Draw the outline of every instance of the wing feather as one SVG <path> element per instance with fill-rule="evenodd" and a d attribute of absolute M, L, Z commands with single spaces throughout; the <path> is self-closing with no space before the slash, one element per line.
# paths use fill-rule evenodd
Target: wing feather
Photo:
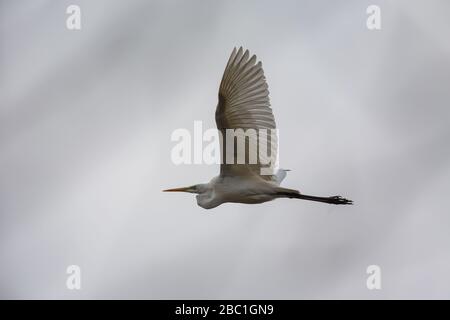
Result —
<path fill-rule="evenodd" d="M 249 50 L 238 49 L 234 48 L 227 63 L 219 89 L 219 100 L 216 111 L 216 123 L 218 128 L 222 133 L 221 149 L 224 162 L 226 158 L 226 129 L 254 129 L 258 132 L 261 129 L 266 129 L 269 136 L 268 138 L 260 137 L 259 143 L 267 143 L 269 151 L 269 155 L 277 155 L 278 144 L 277 137 L 270 137 L 270 129 L 276 129 L 276 124 L 270 104 L 268 86 L 264 74 L 261 61 L 257 62 L 257 57 L 254 55 L 250 56 Z M 245 158 L 246 164 L 237 164 L 237 154 L 236 145 L 233 156 L 234 164 L 221 164 L 221 175 L 258 175 L 267 180 L 273 180 L 277 177 L 270 175 L 261 175 L 261 168 L 266 167 L 269 159 L 261 156 L 256 164 L 248 164 L 250 152 L 256 152 L 258 156 L 258 140 L 254 141 L 249 141 L 256 138 L 249 136 L 245 149 Z M 254 149 L 255 144 L 257 149 Z"/>

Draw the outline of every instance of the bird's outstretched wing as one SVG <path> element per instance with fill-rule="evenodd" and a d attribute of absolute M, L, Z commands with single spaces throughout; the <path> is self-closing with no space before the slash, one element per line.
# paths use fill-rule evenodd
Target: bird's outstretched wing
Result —
<path fill-rule="evenodd" d="M 273 163 L 277 155 L 278 144 L 275 130 L 276 126 L 269 99 L 269 92 L 261 62 L 257 62 L 256 55 L 250 56 L 249 51 L 240 47 L 239 50 L 233 49 L 223 75 L 219 90 L 219 99 L 215 116 L 217 127 L 222 133 L 221 149 L 222 155 L 221 176 L 239 176 L 258 175 L 267 180 L 274 180 L 273 176 L 267 173 L 261 174 L 263 168 L 268 168 L 271 158 Z M 227 162 L 227 137 L 226 129 L 243 129 L 235 131 L 238 140 L 241 135 L 246 135 L 245 156 L 245 164 L 237 164 L 239 152 L 236 141 L 234 141 L 234 150 L 233 155 L 228 157 L 234 159 L 234 163 Z M 265 152 L 259 152 L 255 149 L 263 143 L 267 143 Z M 251 163 L 249 157 L 252 152 L 257 156 L 257 162 Z M 247 129 L 254 129 L 258 135 L 244 134 L 251 132 Z M 267 129 L 262 131 L 267 133 L 266 138 L 260 133 L 261 129 Z"/>

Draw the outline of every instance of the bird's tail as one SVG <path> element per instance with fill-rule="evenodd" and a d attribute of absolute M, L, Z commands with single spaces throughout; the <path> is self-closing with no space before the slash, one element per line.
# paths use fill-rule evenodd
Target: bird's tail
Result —
<path fill-rule="evenodd" d="M 282 181 L 283 181 L 286 176 L 288 171 L 291 171 L 288 169 L 278 169 L 276 174 L 275 176 L 275 180 L 278 185 L 280 185 Z"/>
<path fill-rule="evenodd" d="M 280 197 L 293 198 L 314 201 L 321 202 L 331 204 L 345 204 L 349 205 L 353 204 L 353 201 L 351 200 L 346 199 L 340 196 L 334 196 L 326 197 L 314 196 L 302 194 L 298 191 L 293 189 L 283 188 L 279 187 L 276 192 L 276 195 Z"/>

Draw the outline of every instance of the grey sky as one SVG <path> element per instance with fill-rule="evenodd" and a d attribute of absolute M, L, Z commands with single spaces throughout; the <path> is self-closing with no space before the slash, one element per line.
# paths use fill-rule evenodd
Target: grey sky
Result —
<path fill-rule="evenodd" d="M 342 298 L 450 298 L 450 219 L 447 202 L 450 185 L 449 111 L 450 57 L 449 1 L 126 1 L 28 1 L 1 1 L 0 16 L 0 297 L 5 298 Z M 193 129 L 194 120 L 202 120 L 205 127 L 213 127 L 219 81 L 232 48 L 241 45 L 262 59 L 271 94 L 271 102 L 280 133 L 280 165 L 291 170 L 283 184 L 309 194 L 328 195 L 340 194 L 355 201 L 354 207 L 336 206 L 284 199 L 260 205 L 225 204 L 209 212 L 198 207 L 192 195 L 161 193 L 166 188 L 205 182 L 218 173 L 218 165 L 175 166 L 170 160 L 171 132 L 178 128 Z M 79 4 L 82 11 L 82 31 L 67 31 L 65 9 L 70 4 Z M 377 263 L 382 269 L 382 291 L 369 291 L 366 287 L 366 266 Z M 382 30 L 370 32 L 366 27 L 366 7 L 372 3 L 381 6 Z M 82 290 L 66 290 L 66 266 L 77 263 L 82 269 Z"/>

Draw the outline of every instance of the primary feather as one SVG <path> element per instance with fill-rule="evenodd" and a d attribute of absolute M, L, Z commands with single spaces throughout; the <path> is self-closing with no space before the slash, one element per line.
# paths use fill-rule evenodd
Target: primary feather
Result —
<path fill-rule="evenodd" d="M 222 132 L 223 139 L 221 145 L 223 163 L 220 172 L 222 176 L 251 175 L 256 175 L 266 180 L 276 180 L 275 175 L 261 175 L 261 167 L 270 162 L 270 156 L 274 160 L 278 151 L 277 135 L 271 135 L 271 131 L 277 128 L 270 104 L 268 87 L 261 62 L 257 62 L 256 55 L 250 56 L 249 51 L 240 47 L 239 50 L 233 49 L 225 69 L 219 89 L 218 100 L 215 117 L 218 130 Z M 226 141 L 226 129 L 255 129 L 257 136 L 249 136 L 245 149 L 245 164 L 237 164 L 238 153 L 235 147 L 233 154 L 233 164 L 224 163 L 227 158 Z M 269 152 L 258 153 L 258 144 L 266 144 Z M 256 164 L 249 164 L 249 155 L 251 153 L 258 155 Z M 262 135 L 258 135 L 261 129 L 267 130 L 267 139 Z M 245 133 L 235 132 L 238 137 Z"/>

